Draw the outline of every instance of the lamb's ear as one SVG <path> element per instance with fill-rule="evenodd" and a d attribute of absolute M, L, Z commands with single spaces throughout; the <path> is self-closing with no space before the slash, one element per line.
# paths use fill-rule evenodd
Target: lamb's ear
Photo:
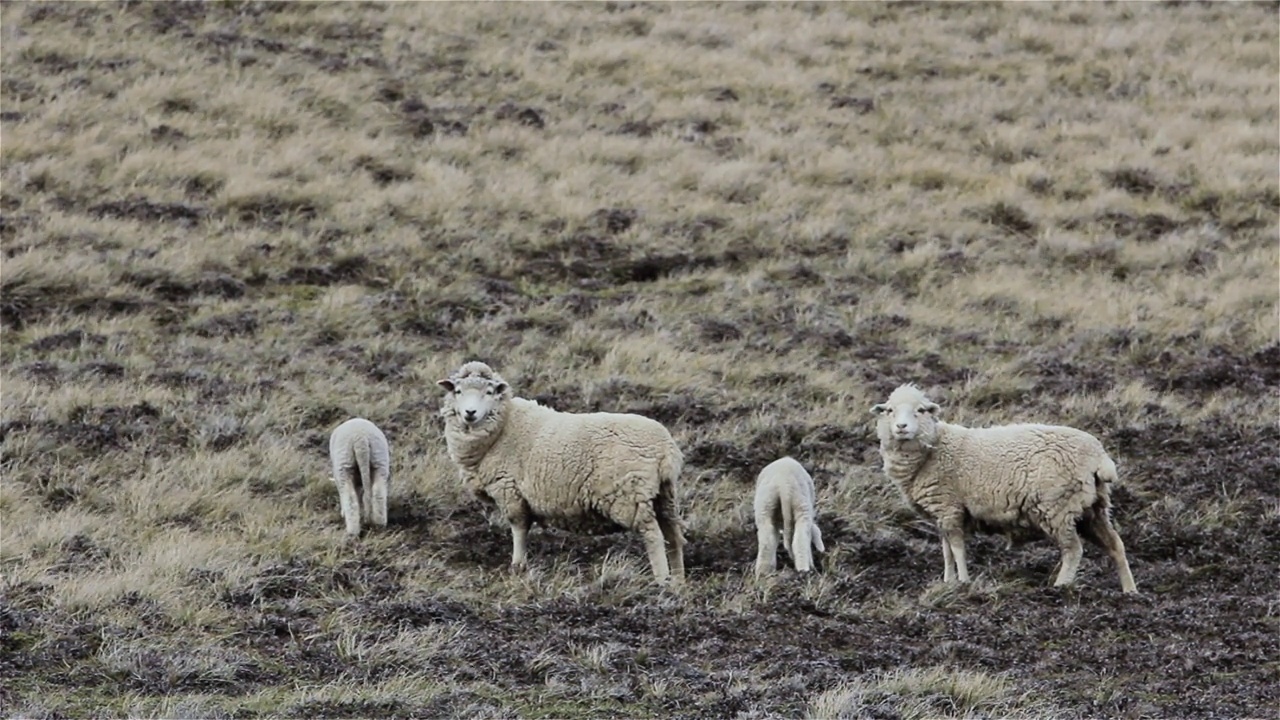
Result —
<path fill-rule="evenodd" d="M 499 382 L 494 385 L 494 391 L 496 395 L 502 395 L 507 391 L 508 387 L 507 383 L 503 382 Z"/>
<path fill-rule="evenodd" d="M 940 406 L 938 404 L 931 401 L 926 401 L 924 405 L 926 412 L 933 416 L 937 416 L 940 410 Z"/>
<path fill-rule="evenodd" d="M 880 403 L 871 407 L 870 412 L 873 414 L 880 414 L 886 412 L 889 408 L 888 403 Z"/>
<path fill-rule="evenodd" d="M 454 382 L 450 379 L 442 379 L 437 382 L 437 384 L 445 389 L 450 392 L 454 392 L 456 388 Z"/>

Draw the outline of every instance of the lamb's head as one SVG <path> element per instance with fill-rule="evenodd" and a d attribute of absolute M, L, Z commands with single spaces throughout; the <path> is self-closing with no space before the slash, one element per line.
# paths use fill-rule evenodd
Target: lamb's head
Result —
<path fill-rule="evenodd" d="M 899 444 L 916 441 L 929 448 L 934 445 L 937 437 L 940 406 L 928 399 L 920 389 L 913 384 L 904 384 L 895 389 L 886 402 L 877 404 L 872 407 L 871 412 L 877 415 L 877 434 L 882 442 L 895 442 Z"/>
<path fill-rule="evenodd" d="M 487 423 L 497 423 L 501 421 L 502 411 L 510 397 L 510 386 L 491 368 L 483 362 L 473 361 L 465 364 L 448 378 L 436 383 L 447 391 L 441 411 L 447 422 L 458 422 L 463 429 L 477 428 Z"/>

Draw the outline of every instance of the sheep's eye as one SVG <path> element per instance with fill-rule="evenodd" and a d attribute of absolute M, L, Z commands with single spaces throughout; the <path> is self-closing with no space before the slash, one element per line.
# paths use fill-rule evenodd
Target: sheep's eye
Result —
<path fill-rule="evenodd" d="M 926 414 L 928 409 L 922 406 L 918 408 L 917 412 L 920 414 Z"/>
<path fill-rule="evenodd" d="M 487 391 L 487 395 L 492 396 L 494 395 L 494 389 L 490 387 Z"/>
<path fill-rule="evenodd" d="M 462 390 L 460 389 L 458 389 L 454 391 L 455 396 L 456 395 L 459 396 L 462 394 Z"/>

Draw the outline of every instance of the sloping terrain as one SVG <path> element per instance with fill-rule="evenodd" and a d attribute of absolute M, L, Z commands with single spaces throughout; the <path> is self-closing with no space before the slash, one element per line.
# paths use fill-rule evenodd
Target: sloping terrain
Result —
<path fill-rule="evenodd" d="M 1280 30 L 1275 3 L 876 4 L 80 3 L 7 2 L 0 6 L 0 699 L 5 717 L 847 717 L 1262 718 L 1280 708 L 1280 426 L 1280 85 Z M 688 587 L 677 594 L 652 587 L 639 538 L 534 530 L 528 575 L 509 574 L 510 533 L 466 496 L 443 450 L 435 382 L 469 358 L 490 361 L 520 393 L 563 410 L 638 412 L 665 422 L 683 448 Z M 1115 514 L 1141 593 L 1124 597 L 1104 552 L 1088 546 L 1076 588 L 1051 589 L 1058 552 L 1051 543 L 971 538 L 971 587 L 945 587 L 935 530 L 907 509 L 882 474 L 869 408 L 906 380 L 926 388 L 952 421 L 978 425 L 1030 420 L 1075 425 L 1099 436 L 1121 467 Z M 786 453 L 814 473 L 827 554 L 824 573 L 754 582 L 753 475 Z M 329 430 L 354 414 L 374 420 L 392 440 L 391 527 L 346 544 L 326 457 Z"/>

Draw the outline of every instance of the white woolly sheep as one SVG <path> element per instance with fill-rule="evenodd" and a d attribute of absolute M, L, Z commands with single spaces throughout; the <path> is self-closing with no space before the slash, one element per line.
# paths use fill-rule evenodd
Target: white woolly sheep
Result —
<path fill-rule="evenodd" d="M 332 480 L 338 488 L 340 505 L 348 536 L 356 537 L 360 535 L 362 521 L 380 527 L 387 525 L 387 499 L 390 481 L 390 453 L 388 441 L 383 433 L 374 423 L 362 418 L 354 418 L 344 422 L 332 431 L 329 444 L 332 469 Z"/>
<path fill-rule="evenodd" d="M 1111 524 L 1109 488 L 1117 479 L 1116 466 L 1096 437 L 1071 427 L 1030 424 L 1021 424 L 987 428 L 968 428 L 939 420 L 939 407 L 913 384 L 899 386 L 885 403 L 873 405 L 884 470 L 913 508 L 934 518 L 942 537 L 945 582 L 968 582 L 965 551 L 966 529 L 1037 530 L 1058 542 L 1063 556 L 1055 586 L 1073 583 L 1082 555 L 1081 534 L 1106 549 L 1116 566 L 1124 593 L 1136 591 L 1122 541 Z"/>
<path fill-rule="evenodd" d="M 812 477 L 799 462 L 790 457 L 784 457 L 767 465 L 757 476 L 754 503 L 754 515 L 758 539 L 758 552 L 755 567 L 756 578 L 776 571 L 778 541 L 780 536 L 797 572 L 808 572 L 814 568 L 814 551 L 825 553 L 821 532 L 816 522 L 815 495 Z"/>
<path fill-rule="evenodd" d="M 458 467 L 464 483 L 485 503 L 498 508 L 510 523 L 513 543 L 512 570 L 522 570 L 526 565 L 527 534 L 533 522 L 581 532 L 594 533 L 631 529 L 642 534 L 652 570 L 658 583 L 681 582 L 684 576 L 683 549 L 685 543 L 677 501 L 677 483 L 684 457 L 668 431 L 657 421 L 634 414 L 599 413 L 577 414 L 560 412 L 514 395 L 509 385 L 485 362 L 467 362 L 449 378 L 437 382 L 448 392 L 441 407 L 449 456 Z"/>

